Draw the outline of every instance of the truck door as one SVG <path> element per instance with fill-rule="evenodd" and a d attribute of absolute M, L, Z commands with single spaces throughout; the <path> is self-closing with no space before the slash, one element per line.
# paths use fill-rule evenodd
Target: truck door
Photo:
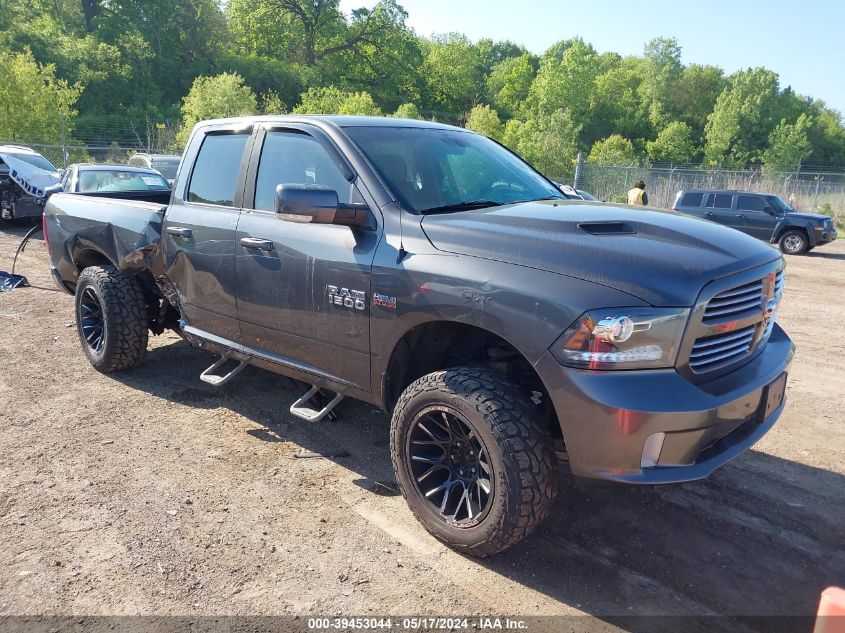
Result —
<path fill-rule="evenodd" d="M 344 177 L 339 154 L 319 130 L 307 125 L 268 128 L 257 133 L 235 243 L 235 265 L 239 321 L 244 344 L 280 361 L 366 390 L 370 389 L 370 347 L 369 328 L 371 267 L 381 231 L 365 231 L 344 226 L 297 223 L 284 220 L 274 212 L 274 195 L 277 184 L 321 184 L 336 190 L 341 204 L 364 203 L 358 186 Z M 351 299 L 337 303 L 337 296 Z"/>
<path fill-rule="evenodd" d="M 732 208 L 733 195 L 729 193 L 709 193 L 705 201 L 704 218 L 735 229 L 743 230 L 745 228 L 741 224 Z"/>
<path fill-rule="evenodd" d="M 762 196 L 750 195 L 739 195 L 737 205 L 737 214 L 745 227 L 744 231 L 752 236 L 766 241 L 770 241 L 773 235 L 778 219 L 764 210 L 770 205 Z"/>
<path fill-rule="evenodd" d="M 240 128 L 215 127 L 194 135 L 185 157 L 186 165 L 193 168 L 183 170 L 164 218 L 161 245 L 166 274 L 178 297 L 182 314 L 187 326 L 236 342 L 240 341 L 237 317 L 234 266 L 234 238 L 241 205 L 245 169 L 248 161 L 247 147 L 251 131 Z"/>

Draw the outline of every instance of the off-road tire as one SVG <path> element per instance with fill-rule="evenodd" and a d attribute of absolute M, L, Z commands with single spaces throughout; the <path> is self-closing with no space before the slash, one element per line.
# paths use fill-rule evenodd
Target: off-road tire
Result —
<path fill-rule="evenodd" d="M 809 242 L 807 234 L 800 230 L 786 230 L 781 236 L 778 243 L 780 251 L 785 254 L 796 255 L 802 254 L 808 251 Z"/>
<path fill-rule="evenodd" d="M 77 329 L 84 352 L 95 369 L 104 373 L 132 368 L 140 363 L 147 349 L 149 332 L 146 301 L 140 282 L 119 271 L 112 265 L 102 266 L 92 266 L 84 269 L 80 276 L 76 288 L 75 299 Z M 98 352 L 90 346 L 83 333 L 80 306 L 85 290 L 90 288 L 101 304 L 104 339 L 102 349 Z"/>
<path fill-rule="evenodd" d="M 486 368 L 458 367 L 427 374 L 406 388 L 394 409 L 391 424 L 391 455 L 400 490 L 414 515 L 431 534 L 454 549 L 479 557 L 489 556 L 509 548 L 529 535 L 548 515 L 558 491 L 559 477 L 557 460 L 542 426 L 538 411 L 526 394 L 495 371 Z M 457 527 L 444 520 L 416 484 L 408 455 L 409 437 L 417 416 L 432 406 L 444 406 L 458 413 L 479 436 L 489 454 L 492 468 L 493 491 L 488 502 L 489 509 L 481 522 L 471 527 Z"/>

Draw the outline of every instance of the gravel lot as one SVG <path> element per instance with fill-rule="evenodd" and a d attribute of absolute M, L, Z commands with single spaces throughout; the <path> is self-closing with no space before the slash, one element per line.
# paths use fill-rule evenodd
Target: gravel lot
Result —
<path fill-rule="evenodd" d="M 144 365 L 133 371 L 105 376 L 91 369 L 80 348 L 73 322 L 72 298 L 52 286 L 44 243 L 34 240 L 17 263 L 33 286 L 0 295 L 0 614 L 358 615 L 365 614 L 590 614 L 602 617 L 656 614 L 806 615 L 815 613 L 820 591 L 830 584 L 845 585 L 845 315 L 845 240 L 788 261 L 785 298 L 778 318 L 799 346 L 789 381 L 787 410 L 775 428 L 756 447 L 703 482 L 664 488 L 573 491 L 563 494 L 550 520 L 528 541 L 491 561 L 476 561 L 451 552 L 427 535 L 392 489 L 387 417 L 367 405 L 346 400 L 338 409 L 340 421 L 309 424 L 292 418 L 286 410 L 298 394 L 284 378 L 251 367 L 218 391 L 197 378 L 213 358 L 169 334 L 153 338 Z M 4 225 L 0 231 L 0 269 L 10 271 L 12 255 L 27 227 Z M 301 449 L 323 453 L 347 451 L 347 457 L 297 459 Z"/>

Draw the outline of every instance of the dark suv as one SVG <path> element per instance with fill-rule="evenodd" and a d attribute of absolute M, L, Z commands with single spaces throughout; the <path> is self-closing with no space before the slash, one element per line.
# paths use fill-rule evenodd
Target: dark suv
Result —
<path fill-rule="evenodd" d="M 837 234 L 831 218 L 824 215 L 797 212 L 777 195 L 730 190 L 683 190 L 678 193 L 672 209 L 686 214 L 705 219 L 736 229 L 757 238 L 779 246 L 782 252 L 788 254 L 802 254 L 818 246 L 836 240 Z"/>

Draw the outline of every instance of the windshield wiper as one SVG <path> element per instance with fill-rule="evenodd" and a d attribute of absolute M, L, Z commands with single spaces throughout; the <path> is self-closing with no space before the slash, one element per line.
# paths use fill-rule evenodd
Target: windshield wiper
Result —
<path fill-rule="evenodd" d="M 419 212 L 422 214 L 428 214 L 445 213 L 455 211 L 459 211 L 483 208 L 488 207 L 502 206 L 504 203 L 491 200 L 481 199 L 477 200 L 466 201 L 424 209 Z"/>

